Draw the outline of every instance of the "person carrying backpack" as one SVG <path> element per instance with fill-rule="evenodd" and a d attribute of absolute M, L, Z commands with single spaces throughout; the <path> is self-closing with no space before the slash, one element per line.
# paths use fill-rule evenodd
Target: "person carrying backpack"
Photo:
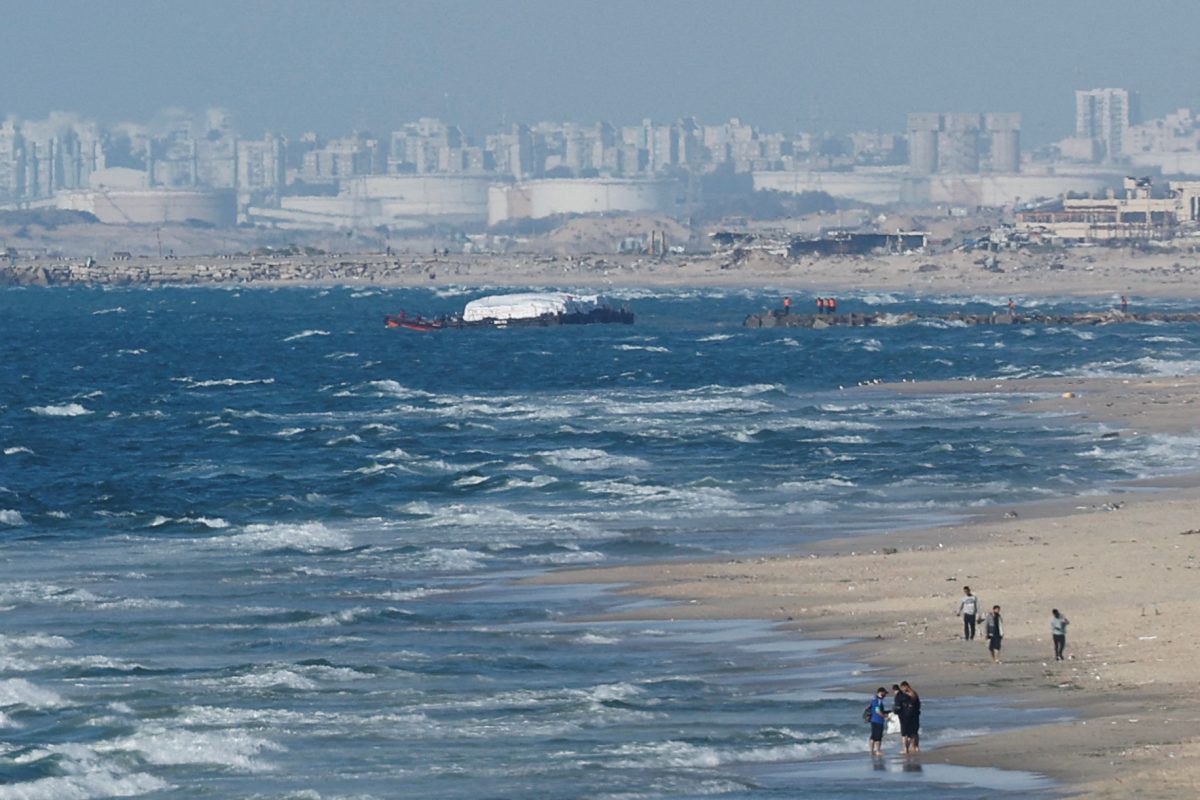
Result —
<path fill-rule="evenodd" d="M 881 686 L 877 690 L 869 705 L 871 730 L 869 745 L 871 756 L 882 756 L 882 740 L 884 731 L 889 713 L 884 706 L 884 700 L 888 695 L 887 689 Z"/>

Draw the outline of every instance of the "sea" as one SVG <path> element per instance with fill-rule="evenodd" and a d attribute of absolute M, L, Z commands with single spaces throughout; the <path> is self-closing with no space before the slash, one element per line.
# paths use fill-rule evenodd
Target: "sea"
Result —
<path fill-rule="evenodd" d="M 1056 788 L 1041 775 L 945 766 L 895 755 L 869 760 L 860 712 L 868 697 L 841 687 L 898 681 L 821 642 L 756 621 L 595 621 L 648 604 L 602 586 L 539 586 L 523 580 L 555 569 L 797 552 L 817 540 L 956 521 L 992 507 L 1083 493 L 1194 468 L 1200 440 L 1190 435 L 1113 436 L 1105 421 L 1029 414 L 1010 395 L 898 393 L 861 383 L 1194 374 L 1200 369 L 1200 332 L 1194 324 L 969 327 L 931 320 L 885 328 L 743 329 L 745 315 L 780 305 L 781 291 L 612 289 L 610 295 L 636 312 L 636 324 L 419 332 L 385 329 L 386 312 L 450 313 L 492 289 L 228 288 L 14 288 L 0 293 L 0 799 L 82 800 L 105 797 L 294 799 L 673 798 L 1026 797 Z M 1063 717 L 1064 711 L 1022 708 L 1002 694 L 943 701 L 934 686 L 922 686 L 924 748 Z M 893 314 L 999 310 L 1007 299 L 847 293 L 838 309 Z M 1097 302 L 1017 298 L 1023 309 L 1091 311 Z M 792 291 L 797 311 L 814 298 Z"/>

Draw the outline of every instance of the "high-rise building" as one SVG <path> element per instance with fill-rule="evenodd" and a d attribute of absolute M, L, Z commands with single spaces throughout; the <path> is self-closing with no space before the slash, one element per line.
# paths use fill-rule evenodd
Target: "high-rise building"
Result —
<path fill-rule="evenodd" d="M 1111 160 L 1122 155 L 1124 139 L 1130 126 L 1140 122 L 1140 103 L 1138 94 L 1125 89 L 1106 88 L 1106 89 L 1076 90 L 1076 139 L 1094 139 L 1103 145 L 1105 159 Z"/>

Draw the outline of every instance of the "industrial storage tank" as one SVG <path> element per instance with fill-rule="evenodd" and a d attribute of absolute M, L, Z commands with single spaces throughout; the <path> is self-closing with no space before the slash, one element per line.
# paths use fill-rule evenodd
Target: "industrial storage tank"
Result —
<path fill-rule="evenodd" d="M 339 197 L 367 201 L 379 210 L 380 222 L 401 218 L 410 218 L 465 223 L 482 223 L 487 219 L 488 199 L 488 187 L 495 182 L 495 177 L 480 175 L 372 175 L 347 179 L 342 182 Z"/>
<path fill-rule="evenodd" d="M 236 204 L 234 192 L 225 190 L 125 189 L 96 189 L 59 193 L 55 198 L 55 205 L 60 209 L 88 212 L 105 224 L 154 224 L 199 222 L 219 227 L 232 226 L 236 220 Z"/>
<path fill-rule="evenodd" d="M 672 180 L 596 178 L 592 179 L 553 179 L 537 180 L 493 190 L 488 209 L 488 222 L 493 225 L 508 219 L 541 218 L 564 214 L 591 214 L 617 212 L 630 213 L 644 212 L 673 214 L 684 213 L 687 208 L 686 189 L 680 182 Z"/>

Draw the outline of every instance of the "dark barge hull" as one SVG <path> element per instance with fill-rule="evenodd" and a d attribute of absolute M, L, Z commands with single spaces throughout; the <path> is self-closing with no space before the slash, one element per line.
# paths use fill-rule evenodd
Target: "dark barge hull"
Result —
<path fill-rule="evenodd" d="M 428 331 L 445 329 L 539 327 L 548 327 L 564 325 L 605 324 L 634 324 L 634 314 L 630 311 L 622 309 L 595 309 L 585 314 L 545 314 L 534 317 L 507 319 L 486 318 L 481 320 L 466 321 L 458 317 L 439 318 L 434 320 L 425 320 L 419 317 L 413 318 L 402 315 L 385 315 L 385 325 L 390 328 L 397 328 L 419 331 Z"/>

